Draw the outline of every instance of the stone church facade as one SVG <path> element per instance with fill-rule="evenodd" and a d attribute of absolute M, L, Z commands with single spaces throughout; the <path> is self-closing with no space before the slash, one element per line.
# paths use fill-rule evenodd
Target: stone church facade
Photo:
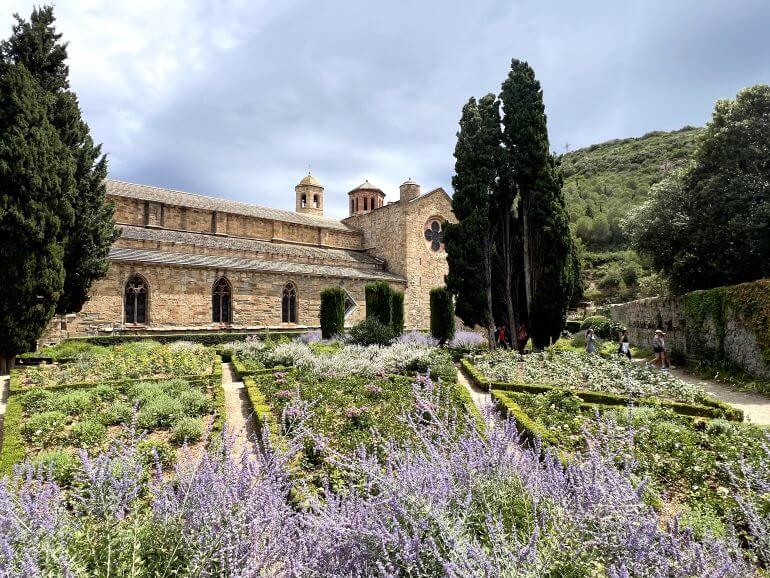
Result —
<path fill-rule="evenodd" d="M 107 181 L 108 199 L 115 204 L 115 219 L 122 232 L 109 253 L 110 267 L 105 278 L 94 283 L 90 298 L 80 313 L 58 318 L 45 339 L 127 333 L 150 334 L 154 333 L 316 328 L 319 324 L 320 292 L 327 287 L 342 287 L 346 292 L 346 325 L 365 319 L 364 286 L 375 281 L 384 281 L 405 294 L 405 323 L 407 328 L 426 328 L 429 324 L 429 289 L 443 285 L 447 267 L 443 243 L 443 228 L 446 222 L 454 222 L 449 195 L 440 187 L 421 195 L 420 186 L 410 179 L 401 185 L 397 201 L 385 202 L 385 193 L 367 181 L 349 192 L 349 216 L 341 221 L 324 217 L 324 187 L 309 173 L 295 188 L 295 211 L 286 211 L 245 203 L 112 180 Z"/>

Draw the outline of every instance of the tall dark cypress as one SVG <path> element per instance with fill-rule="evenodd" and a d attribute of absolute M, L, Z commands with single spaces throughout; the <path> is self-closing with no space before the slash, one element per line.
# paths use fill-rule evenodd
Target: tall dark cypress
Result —
<path fill-rule="evenodd" d="M 502 179 L 510 181 L 518 194 L 518 210 L 517 219 L 520 236 L 524 294 L 530 334 L 536 347 L 540 348 L 557 339 L 563 326 L 565 315 L 576 286 L 574 280 L 576 260 L 572 257 L 575 247 L 571 237 L 562 189 L 562 179 L 555 160 L 549 149 L 546 118 L 541 88 L 532 68 L 525 62 L 514 59 L 508 77 L 502 86 L 501 98 L 504 112 L 503 143 L 505 147 L 505 174 Z"/>
<path fill-rule="evenodd" d="M 66 44 L 61 42 L 61 34 L 55 33 L 53 7 L 34 8 L 29 22 L 17 16 L 12 36 L 0 45 L 0 52 L 5 62 L 23 64 L 47 94 L 48 114 L 50 122 L 69 151 L 75 167 L 72 201 L 73 218 L 63 225 L 65 234 L 64 257 L 65 278 L 64 289 L 56 304 L 56 313 L 78 312 L 87 299 L 89 289 L 93 281 L 102 278 L 107 272 L 109 250 L 118 233 L 114 225 L 114 209 L 105 199 L 106 194 L 105 179 L 107 175 L 107 163 L 100 146 L 93 143 L 88 125 L 83 121 L 77 97 L 69 88 Z"/>
<path fill-rule="evenodd" d="M 1 62 L 0 67 L 0 267 L 3 277 L 3 289 L 0 293 L 0 373 L 7 372 L 16 354 L 32 348 L 54 313 L 55 306 L 62 294 L 64 285 L 64 241 L 67 225 L 74 220 L 70 195 L 74 185 L 74 162 L 48 118 L 48 100 L 45 92 L 23 65 Z"/>
<path fill-rule="evenodd" d="M 491 220 L 491 208 L 490 203 L 496 184 L 501 141 L 499 103 L 495 95 L 489 94 L 478 102 L 473 98 L 463 107 L 455 153 L 455 174 L 452 180 L 454 191 L 452 205 L 457 224 L 447 224 L 445 231 L 445 244 L 449 271 L 445 279 L 447 287 L 456 297 L 456 314 L 468 325 L 481 325 L 485 327 L 490 347 L 494 346 L 494 322 L 492 310 L 492 257 L 495 226 Z"/>

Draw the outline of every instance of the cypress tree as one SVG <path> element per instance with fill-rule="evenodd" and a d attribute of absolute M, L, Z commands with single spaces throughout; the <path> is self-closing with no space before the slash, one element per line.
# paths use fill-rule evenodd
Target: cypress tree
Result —
<path fill-rule="evenodd" d="M 490 348 L 494 347 L 494 322 L 492 310 L 492 263 L 494 224 L 491 220 L 490 201 L 495 187 L 501 148 L 499 102 L 494 94 L 488 94 L 478 102 L 472 97 L 463 108 L 455 151 L 455 174 L 452 180 L 454 191 L 452 207 L 458 223 L 445 226 L 445 243 L 448 267 L 448 273 L 445 279 L 447 287 L 456 297 L 456 312 L 466 325 L 481 325 L 485 327 Z"/>
<path fill-rule="evenodd" d="M 344 332 L 345 310 L 345 291 L 341 288 L 327 288 L 322 291 L 320 295 L 320 319 L 322 338 L 328 339 L 336 335 L 342 335 Z"/>
<path fill-rule="evenodd" d="M 73 219 L 71 192 L 74 187 L 74 161 L 48 118 L 49 97 L 23 65 L 4 62 L 0 64 L 0 261 L 2 268 L 4 291 L 0 292 L 0 374 L 8 371 L 16 354 L 32 348 L 53 315 L 64 286 L 64 244 L 66 229 Z"/>
<path fill-rule="evenodd" d="M 451 294 L 448 289 L 444 287 L 430 289 L 430 327 L 431 335 L 437 339 L 442 346 L 452 340 L 455 334 L 455 314 L 454 305 Z"/>
<path fill-rule="evenodd" d="M 366 317 L 369 318 L 373 317 L 383 325 L 389 327 L 392 325 L 392 291 L 390 285 L 383 281 L 365 285 Z"/>
<path fill-rule="evenodd" d="M 518 196 L 518 230 L 520 234 L 523 282 L 526 317 L 529 321 L 529 332 L 536 347 L 541 348 L 558 338 L 564 322 L 566 312 L 576 286 L 574 280 L 576 259 L 572 258 L 575 246 L 571 238 L 562 189 L 562 179 L 555 160 L 549 149 L 547 123 L 540 84 L 536 79 L 533 70 L 527 63 L 514 59 L 508 77 L 502 86 L 501 99 L 504 111 L 503 143 L 505 147 L 505 174 L 501 180 L 513 186 L 505 188 L 508 195 L 514 188 Z"/>
<path fill-rule="evenodd" d="M 394 291 L 392 293 L 392 304 L 391 308 L 392 314 L 392 325 L 391 325 L 395 335 L 398 336 L 402 334 L 404 329 L 404 292 Z"/>
<path fill-rule="evenodd" d="M 88 297 L 88 291 L 93 281 L 105 276 L 109 264 L 107 258 L 111 245 L 119 234 L 114 225 L 114 207 L 105 202 L 107 167 L 106 157 L 101 153 L 101 146 L 93 143 L 88 125 L 83 121 L 77 97 L 69 88 L 66 44 L 61 42 L 61 34 L 55 33 L 55 19 L 51 5 L 34 9 L 28 22 L 16 15 L 12 36 L 0 45 L 0 52 L 6 62 L 24 65 L 45 92 L 49 94 L 49 119 L 73 159 L 75 184 L 72 200 L 73 218 L 63 224 L 65 233 L 64 258 L 65 275 L 64 288 L 57 302 L 56 313 L 79 312 Z"/>

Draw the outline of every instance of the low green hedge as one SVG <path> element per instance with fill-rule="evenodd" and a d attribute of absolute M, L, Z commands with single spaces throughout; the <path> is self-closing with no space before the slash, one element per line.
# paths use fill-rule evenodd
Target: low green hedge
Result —
<path fill-rule="evenodd" d="M 188 341 L 208 346 L 221 344 L 234 341 L 241 341 L 251 336 L 267 337 L 273 335 L 289 335 L 293 336 L 305 334 L 309 331 L 318 329 L 316 326 L 299 329 L 258 330 L 245 332 L 215 332 L 217 331 L 193 333 L 145 334 L 138 335 L 122 334 L 70 338 L 66 341 L 81 341 L 97 345 L 108 346 L 137 341 L 150 340 L 162 343 L 168 343 L 178 341 Z"/>
<path fill-rule="evenodd" d="M 503 415 L 514 419 L 519 432 L 523 434 L 531 443 L 538 439 L 549 445 L 556 445 L 558 440 L 551 432 L 531 418 L 522 408 L 507 395 L 506 391 L 492 389 L 490 395 Z"/>
<path fill-rule="evenodd" d="M 6 475 L 11 473 L 14 465 L 24 460 L 26 453 L 25 446 L 21 435 L 23 410 L 21 403 L 18 397 L 10 394 L 7 401 L 6 411 L 3 419 L 1 439 L 2 439 L 2 446 L 0 449 L 0 476 Z"/>
<path fill-rule="evenodd" d="M 621 405 L 626 405 L 631 401 L 638 406 L 657 406 L 668 409 L 680 414 L 698 417 L 715 418 L 723 418 L 733 421 L 744 421 L 743 411 L 718 400 L 707 399 L 701 404 L 692 404 L 663 400 L 656 398 L 632 398 L 616 394 L 583 390 L 567 389 L 587 403 L 616 406 Z M 524 393 L 539 394 L 567 388 L 542 384 L 531 384 L 490 381 L 468 359 L 462 359 L 461 364 L 472 380 L 481 388 L 502 391 L 511 391 Z"/>
<path fill-rule="evenodd" d="M 274 448 L 282 443 L 279 432 L 279 424 L 266 397 L 260 388 L 254 376 L 245 376 L 243 380 L 248 397 L 253 409 L 253 418 L 260 434 L 264 435 L 265 428 L 267 428 L 267 437 Z"/>

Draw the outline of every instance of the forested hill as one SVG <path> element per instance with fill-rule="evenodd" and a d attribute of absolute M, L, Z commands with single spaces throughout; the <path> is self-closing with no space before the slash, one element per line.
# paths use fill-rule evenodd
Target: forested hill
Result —
<path fill-rule="evenodd" d="M 644 200 L 651 185 L 662 179 L 668 171 L 687 162 L 694 152 L 698 138 L 703 132 L 703 128 L 685 127 L 674 132 L 651 132 L 641 137 L 608 141 L 561 155 L 561 163 L 565 180 L 564 191 L 571 222 L 575 231 L 589 249 L 597 251 L 617 249 L 625 246 L 621 222 L 629 210 Z"/>

